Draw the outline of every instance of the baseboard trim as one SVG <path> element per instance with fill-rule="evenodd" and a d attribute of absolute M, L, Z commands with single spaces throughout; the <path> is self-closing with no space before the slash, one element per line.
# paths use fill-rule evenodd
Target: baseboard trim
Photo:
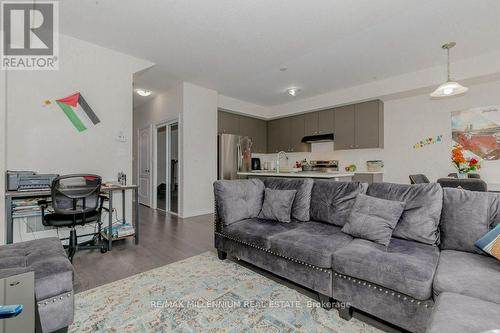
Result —
<path fill-rule="evenodd" d="M 186 212 L 178 215 L 182 218 L 187 218 L 204 215 L 212 214 L 214 213 L 214 209 L 212 207 L 211 209 L 197 210 L 199 211 Z"/>

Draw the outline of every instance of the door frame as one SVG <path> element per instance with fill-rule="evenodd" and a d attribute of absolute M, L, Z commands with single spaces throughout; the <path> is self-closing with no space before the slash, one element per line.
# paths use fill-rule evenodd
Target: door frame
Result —
<path fill-rule="evenodd" d="M 153 203 L 152 208 L 156 210 L 160 210 L 174 215 L 178 215 L 178 213 L 171 212 L 170 201 L 170 189 L 171 181 L 170 177 L 171 173 L 171 164 L 169 160 L 171 152 L 170 151 L 170 144 L 171 126 L 176 124 L 179 128 L 179 123 L 178 118 L 169 118 L 171 119 L 164 120 L 154 123 L 153 148 L 152 171 L 153 169 L 152 186 L 152 197 Z M 167 176 L 166 203 L 165 210 L 157 207 L 157 193 L 156 189 L 158 185 L 158 174 L 157 165 L 158 161 L 157 150 L 158 142 L 157 137 L 158 129 L 166 126 L 166 152 L 165 152 L 167 161 L 166 162 L 167 168 L 166 172 Z M 181 143 L 178 139 L 178 145 Z M 179 210 L 179 201 L 178 203 L 178 212 Z M 179 190 L 180 192 L 180 185 Z"/>
<path fill-rule="evenodd" d="M 153 125 L 151 124 L 138 128 L 137 131 L 137 143 L 136 141 L 137 147 L 137 186 L 140 186 L 140 178 L 141 173 L 140 166 L 140 153 L 141 149 L 140 144 L 140 131 L 149 128 L 151 134 L 149 142 L 150 152 L 149 157 L 150 169 L 148 170 L 152 171 L 152 166 L 153 166 L 152 162 L 153 140 Z M 152 186 L 153 174 L 154 173 L 150 172 L 150 180 L 149 184 L 150 184 L 148 191 L 149 191 L 150 201 L 150 206 L 151 208 L 154 202 L 152 202 Z"/>

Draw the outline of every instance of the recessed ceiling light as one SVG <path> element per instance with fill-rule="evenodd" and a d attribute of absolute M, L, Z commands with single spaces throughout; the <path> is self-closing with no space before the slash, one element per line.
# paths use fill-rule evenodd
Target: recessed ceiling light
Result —
<path fill-rule="evenodd" d="M 288 88 L 286 91 L 288 95 L 295 97 L 300 91 L 300 89 L 298 88 Z"/>
<path fill-rule="evenodd" d="M 137 94 L 143 97 L 147 97 L 151 95 L 152 93 L 152 91 L 145 89 L 136 89 Z"/>

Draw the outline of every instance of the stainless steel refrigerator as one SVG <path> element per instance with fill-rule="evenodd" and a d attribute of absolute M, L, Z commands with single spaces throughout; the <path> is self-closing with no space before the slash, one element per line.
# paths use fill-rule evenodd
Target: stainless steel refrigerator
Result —
<path fill-rule="evenodd" d="M 246 172 L 251 171 L 251 153 L 252 141 L 249 137 L 230 134 L 220 134 L 218 137 L 218 179 L 224 179 L 228 180 L 232 179 L 245 178 L 237 176 L 237 172 Z"/>

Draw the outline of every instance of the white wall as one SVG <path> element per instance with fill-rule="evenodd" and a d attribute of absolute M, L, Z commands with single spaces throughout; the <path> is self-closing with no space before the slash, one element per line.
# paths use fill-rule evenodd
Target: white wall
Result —
<path fill-rule="evenodd" d="M 131 181 L 132 169 L 132 77 L 133 73 L 151 66 L 151 63 L 67 36 L 60 35 L 60 69 L 56 71 L 13 71 L 8 73 L 7 124 L 7 168 L 14 170 L 35 170 L 41 173 L 55 173 L 59 174 L 78 173 L 95 173 L 101 175 L 104 181 L 116 180 L 118 171 L 124 171 Z M 80 92 L 102 122 L 80 133 L 76 130 L 56 103 L 48 106 L 43 105 L 44 100 L 55 100 L 69 95 L 75 92 Z M 123 133 L 127 142 L 120 142 L 115 139 L 119 133 Z M 131 218 L 131 196 L 129 196 L 127 216 Z"/>
<path fill-rule="evenodd" d="M 289 153 L 290 164 L 305 157 L 309 159 L 339 159 L 342 168 L 352 163 L 356 164 L 359 170 L 366 170 L 366 160 L 381 159 L 385 162 L 385 170 L 384 180 L 390 182 L 409 183 L 408 174 L 424 173 L 433 181 L 455 171 L 450 162 L 451 146 L 451 112 L 476 107 L 496 105 L 500 105 L 500 81 L 496 81 L 469 86 L 470 90 L 465 96 L 440 100 L 431 100 L 427 93 L 411 97 L 385 100 L 384 105 L 385 149 L 370 149 L 334 151 L 332 143 L 313 144 L 311 153 Z M 496 161 L 484 161 L 482 169 L 478 172 L 487 183 L 500 184 L 500 160 Z M 427 137 L 432 137 L 443 134 L 443 142 L 418 149 L 413 149 L 414 144 Z M 275 154 L 269 155 L 258 155 L 267 160 L 275 159 Z"/>
<path fill-rule="evenodd" d="M 6 138 L 6 105 L 7 101 L 6 96 L 6 85 L 7 73 L 0 70 L 0 245 L 4 244 L 5 234 L 4 236 L 5 216 L 4 212 L 5 196 L 4 198 L 5 188 L 5 166 L 6 150 L 5 152 L 6 144 L 5 146 Z"/>
<path fill-rule="evenodd" d="M 180 213 L 184 217 L 213 213 L 213 184 L 217 176 L 217 109 L 218 105 L 217 92 L 188 83 L 183 83 L 183 107 L 179 137 L 181 147 L 180 154 L 180 180 L 181 194 Z"/>
<path fill-rule="evenodd" d="M 249 115 L 260 118 L 265 119 L 270 116 L 270 112 L 269 108 L 244 101 L 239 100 L 234 98 L 222 95 L 218 95 L 218 105 L 219 109 L 233 112 L 238 113 L 245 115 Z"/>

